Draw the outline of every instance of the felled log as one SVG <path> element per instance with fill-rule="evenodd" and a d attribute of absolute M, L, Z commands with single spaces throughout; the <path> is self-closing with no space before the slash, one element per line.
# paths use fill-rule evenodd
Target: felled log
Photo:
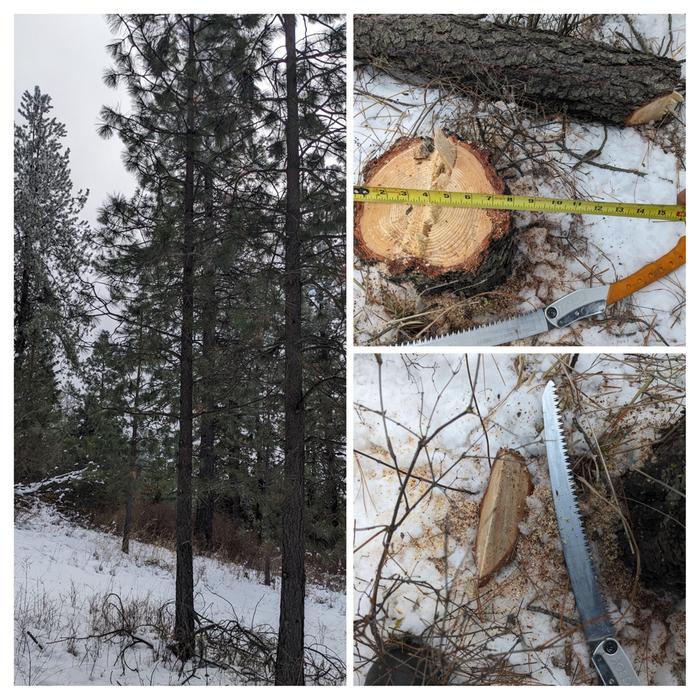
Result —
<path fill-rule="evenodd" d="M 515 552 L 519 531 L 519 524 L 525 513 L 526 499 L 532 490 L 531 478 L 523 457 L 515 451 L 502 449 L 498 452 L 493 464 L 489 482 L 480 507 L 480 517 L 475 546 L 477 567 L 478 584 L 482 585 L 511 560 Z"/>
<path fill-rule="evenodd" d="M 505 211 L 454 208 L 450 207 L 373 204 L 356 204 L 354 224 L 355 252 L 363 260 L 386 263 L 390 277 L 399 278 L 406 272 L 419 289 L 432 288 L 442 291 L 452 289 L 472 294 L 485 291 L 501 283 L 509 272 L 513 249 L 510 213 Z M 364 184 L 369 186 L 493 193 L 504 193 L 504 184 L 488 161 L 486 153 L 473 144 L 460 140 L 454 135 L 447 136 L 437 128 L 434 139 L 402 138 L 364 169 Z"/>
<path fill-rule="evenodd" d="M 356 60 L 395 72 L 404 72 L 428 79 L 445 78 L 493 99 L 501 100 L 511 93 L 524 107 L 538 105 L 550 114 L 567 114 L 578 119 L 617 125 L 648 123 L 661 117 L 683 99 L 676 91 L 681 81 L 681 64 L 675 60 L 638 51 L 610 47 L 606 44 L 519 27 L 499 25 L 467 16 L 451 15 L 359 15 L 354 17 L 354 55 Z"/>

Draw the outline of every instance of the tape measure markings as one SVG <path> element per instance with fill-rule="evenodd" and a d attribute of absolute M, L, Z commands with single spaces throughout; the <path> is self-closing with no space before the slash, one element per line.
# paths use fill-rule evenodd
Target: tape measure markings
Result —
<path fill-rule="evenodd" d="M 580 200 L 498 194 L 487 194 L 366 186 L 354 186 L 354 201 L 361 203 L 407 204 L 449 206 L 463 208 L 494 209 L 503 210 L 602 215 L 672 221 L 685 221 L 685 206 L 679 205 L 647 204 L 624 203 L 588 200 Z"/>

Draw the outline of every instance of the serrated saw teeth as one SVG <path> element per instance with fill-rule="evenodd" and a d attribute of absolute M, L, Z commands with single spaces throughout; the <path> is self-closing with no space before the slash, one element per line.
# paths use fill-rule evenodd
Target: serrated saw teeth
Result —
<path fill-rule="evenodd" d="M 482 325 L 476 325 L 462 331 L 456 331 L 442 335 L 438 335 L 401 342 L 400 346 L 410 347 L 449 346 L 486 346 L 501 345 L 537 335 L 547 331 L 551 328 L 546 319 L 543 310 L 536 310 L 527 313 L 513 316 Z"/>
<path fill-rule="evenodd" d="M 592 550 L 584 529 L 581 512 L 576 494 L 576 484 L 567 453 L 561 418 L 561 404 L 555 390 L 554 383 L 550 381 L 547 385 L 543 398 L 544 436 L 552 490 L 552 497 L 560 533 L 562 548 L 577 606 L 588 642 L 591 642 L 611 636 L 614 631 L 608 617 L 606 607 L 599 590 L 597 574 L 593 565 Z"/>
<path fill-rule="evenodd" d="M 507 325 L 515 320 L 519 316 L 512 316 L 505 319 L 484 324 L 472 326 L 460 331 L 453 331 L 445 334 L 416 338 L 409 341 L 404 341 L 399 344 L 401 346 L 412 346 L 442 341 L 460 336 L 481 332 L 502 325 Z"/>

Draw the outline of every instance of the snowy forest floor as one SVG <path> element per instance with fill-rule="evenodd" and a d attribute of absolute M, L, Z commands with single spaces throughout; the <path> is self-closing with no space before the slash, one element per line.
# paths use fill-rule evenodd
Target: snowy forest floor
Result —
<path fill-rule="evenodd" d="M 619 485 L 626 474 L 645 469 L 653 442 L 683 417 L 685 402 L 685 361 L 683 355 L 471 355 L 383 355 L 381 360 L 369 355 L 356 356 L 354 370 L 355 423 L 354 432 L 355 472 L 354 509 L 355 665 L 357 682 L 362 682 L 376 652 L 375 629 L 384 640 L 406 634 L 419 637 L 441 650 L 457 669 L 455 682 L 478 684 L 591 684 L 595 682 L 563 559 L 552 503 L 544 443 L 541 398 L 546 381 L 554 380 L 561 398 L 564 433 L 578 486 L 581 507 L 611 618 L 644 684 L 681 685 L 685 677 L 685 616 L 684 587 L 675 599 L 668 598 L 665 581 L 654 592 L 640 584 L 640 570 L 626 560 L 636 545 L 625 533 L 626 501 Z M 481 500 L 489 478 L 491 460 L 500 448 L 516 449 L 526 461 L 534 488 L 528 499 L 514 559 L 483 585 L 478 587 L 473 550 Z M 382 570 L 378 564 L 386 545 L 389 552 Z M 392 536 L 387 533 L 393 517 L 398 525 Z M 405 476 L 413 463 L 412 479 Z"/>
<path fill-rule="evenodd" d="M 15 683 L 25 685 L 72 685 L 76 684 L 155 685 L 198 684 L 206 685 L 265 684 L 274 680 L 274 664 L 279 611 L 279 579 L 265 587 L 258 572 L 201 555 L 194 558 L 195 604 L 199 617 L 197 657 L 184 665 L 176 660 L 169 648 L 174 616 L 175 553 L 163 547 L 132 541 L 130 554 L 123 554 L 119 537 L 87 528 L 67 519 L 53 507 L 35 499 L 32 508 L 18 509 L 15 518 Z M 307 683 L 336 684 L 345 681 L 345 593 L 307 584 L 306 613 Z"/>
<path fill-rule="evenodd" d="M 435 125 L 487 148 L 493 156 L 493 164 L 513 194 L 633 202 L 676 203 L 677 193 L 685 187 L 685 108 L 655 124 L 633 128 L 614 128 L 528 114 L 508 101 L 506 85 L 503 102 L 491 103 L 463 93 L 447 81 L 433 80 L 421 85 L 364 66 L 355 71 L 354 180 L 362 183 L 365 166 L 403 136 L 432 136 Z M 418 294 L 412 284 L 389 281 L 384 267 L 356 260 L 354 279 L 354 324 L 356 345 L 387 345 L 419 336 L 448 333 L 540 308 L 575 289 L 596 284 L 609 284 L 670 251 L 684 232 L 684 226 L 668 222 L 516 212 L 513 219 L 518 236 L 513 272 L 507 282 L 491 292 L 466 299 L 452 294 Z M 685 272 L 684 268 L 609 309 L 604 320 L 591 319 L 517 343 L 521 345 L 683 345 L 685 337 Z M 647 15 L 634 16 L 606 15 L 601 23 L 586 23 L 591 39 L 637 48 L 641 37 L 647 50 L 663 50 L 679 61 L 685 56 L 685 21 L 682 15 Z"/>

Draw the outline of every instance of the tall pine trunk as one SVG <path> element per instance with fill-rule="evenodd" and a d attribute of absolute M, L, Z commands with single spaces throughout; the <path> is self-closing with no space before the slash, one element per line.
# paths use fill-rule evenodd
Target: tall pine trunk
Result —
<path fill-rule="evenodd" d="M 286 137 L 287 164 L 286 169 L 287 186 L 285 228 L 286 237 L 285 260 L 285 375 L 284 383 L 285 403 L 285 463 L 284 472 L 285 494 L 282 534 L 282 576 L 279 635 L 277 651 L 275 685 L 304 685 L 304 596 L 305 592 L 304 543 L 304 420 L 302 386 L 302 354 L 301 311 L 302 291 L 300 243 L 300 172 L 295 15 L 283 15 L 286 50 L 286 104 L 287 108 Z"/>
<path fill-rule="evenodd" d="M 203 411 L 200 422 L 200 458 L 199 481 L 200 492 L 198 496 L 195 523 L 197 535 L 207 549 L 211 549 L 213 542 L 213 520 L 215 504 L 214 490 L 216 473 L 214 446 L 215 442 L 214 402 L 212 373 L 215 364 L 216 330 L 216 301 L 215 278 L 216 271 L 214 258 L 215 246 L 213 187 L 211 171 L 207 168 L 204 179 L 205 214 L 206 238 L 209 242 L 204 268 L 202 303 L 202 355 L 201 400 Z"/>
<path fill-rule="evenodd" d="M 139 325 L 138 355 L 131 426 L 131 432 L 129 448 L 129 461 L 127 469 L 125 488 L 124 517 L 122 536 L 122 552 L 129 554 L 130 537 L 132 526 L 134 493 L 139 471 L 139 467 L 137 463 L 138 455 L 138 429 L 139 425 L 138 416 L 140 397 L 142 366 L 142 346 L 143 326 L 139 312 Z"/>
<path fill-rule="evenodd" d="M 25 234 L 24 249 L 22 257 L 23 261 L 23 266 L 21 279 L 19 308 L 17 313 L 16 322 L 17 329 L 15 345 L 15 368 L 21 367 L 23 362 L 27 344 L 27 328 L 31 319 L 30 286 L 31 246 L 31 239 L 29 234 Z"/>
<path fill-rule="evenodd" d="M 190 658 L 194 651 L 194 619 L 192 541 L 192 457 L 193 423 L 192 409 L 193 399 L 193 344 L 194 252 L 194 176 L 195 154 L 194 125 L 195 52 L 194 19 L 190 15 L 187 20 L 188 30 L 188 55 L 186 67 L 187 86 L 187 103 L 185 153 L 183 241 L 183 257 L 180 348 L 180 396 L 176 510 L 176 612 L 174 633 L 178 658 L 184 660 Z"/>

